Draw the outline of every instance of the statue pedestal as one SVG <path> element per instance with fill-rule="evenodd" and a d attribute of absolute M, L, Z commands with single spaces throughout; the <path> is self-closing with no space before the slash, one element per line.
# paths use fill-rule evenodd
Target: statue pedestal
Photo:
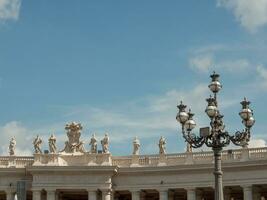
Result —
<path fill-rule="evenodd" d="M 103 166 L 111 166 L 112 164 L 111 158 L 111 154 L 109 153 L 104 153 L 100 154 L 94 154 L 97 155 L 96 158 L 97 163 L 98 163 Z"/>
<path fill-rule="evenodd" d="M 42 165 L 42 156 L 41 158 L 42 155 L 38 153 L 35 153 L 34 156 L 34 161 L 33 166 L 37 166 Z"/>
<path fill-rule="evenodd" d="M 101 154 L 81 153 L 78 152 L 74 153 L 60 153 L 40 154 L 34 154 L 34 161 L 33 166 L 101 166 L 111 166 L 112 162 L 110 153 Z"/>
<path fill-rule="evenodd" d="M 95 153 L 88 153 L 88 159 L 89 157 L 88 161 L 88 164 L 86 165 L 91 166 L 97 166 L 97 154 Z"/>
<path fill-rule="evenodd" d="M 243 147 L 242 150 L 241 161 L 248 161 L 250 159 L 250 155 L 248 147 Z"/>
<path fill-rule="evenodd" d="M 139 167 L 140 166 L 139 163 L 139 155 L 132 155 L 132 159 L 130 167 Z"/>
<path fill-rule="evenodd" d="M 47 155 L 48 159 L 48 161 L 47 165 L 52 166 L 58 166 L 59 164 L 59 158 L 58 160 L 59 154 L 55 153 L 51 153 Z"/>
<path fill-rule="evenodd" d="M 166 166 L 167 164 L 167 159 L 165 154 L 160 154 L 159 156 L 159 160 L 157 166 Z"/>
<path fill-rule="evenodd" d="M 16 166 L 16 156 L 14 155 L 10 156 L 9 155 L 8 166 L 10 168 L 15 168 Z"/>
<path fill-rule="evenodd" d="M 193 153 L 191 152 L 186 152 L 186 157 L 185 164 L 189 164 L 189 165 L 194 163 L 193 158 Z"/>

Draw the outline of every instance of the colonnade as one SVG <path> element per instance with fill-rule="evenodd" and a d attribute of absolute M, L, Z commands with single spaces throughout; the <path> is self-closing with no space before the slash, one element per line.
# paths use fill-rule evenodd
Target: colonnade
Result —
<path fill-rule="evenodd" d="M 251 185 L 243 185 L 241 187 L 243 191 L 243 199 L 246 200 L 251 200 L 262 199 L 261 195 L 255 195 L 255 193 L 253 197 L 253 186 Z M 198 195 L 197 194 L 197 189 L 200 189 L 198 188 L 190 187 L 188 188 L 183 188 L 186 192 L 187 200 L 201 200 L 204 198 Z M 169 189 L 168 189 L 160 188 L 162 189 L 157 189 L 158 195 L 158 199 L 161 200 L 174 200 L 173 195 L 169 195 Z M 57 190 L 55 189 L 45 189 L 46 193 L 46 200 L 60 200 L 57 195 Z M 141 194 L 143 190 L 144 189 L 136 189 L 132 190 L 128 190 L 131 195 L 131 200 L 146 200 L 143 198 L 141 198 Z M 108 189 L 102 189 L 104 190 L 100 190 L 102 194 L 102 200 L 113 200 L 112 190 Z M 88 196 L 88 200 L 99 200 L 98 194 L 98 190 L 93 189 L 89 189 L 87 190 Z M 32 189 L 32 200 L 43 200 L 42 195 L 42 190 L 38 190 L 34 189 L 33 191 Z M 14 192 L 10 190 L 5 190 L 6 196 L 6 200 L 14 200 L 15 198 L 15 194 Z M 234 200 L 229 192 L 230 191 L 225 190 L 224 192 L 225 200 Z"/>

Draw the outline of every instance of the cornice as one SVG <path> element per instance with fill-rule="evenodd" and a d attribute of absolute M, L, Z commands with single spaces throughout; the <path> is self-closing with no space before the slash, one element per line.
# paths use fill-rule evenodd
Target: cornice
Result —
<path fill-rule="evenodd" d="M 117 167 L 115 166 L 32 166 L 26 168 L 26 171 L 32 174 L 49 173 L 51 172 L 56 173 L 64 173 L 66 172 L 75 174 L 78 173 L 97 174 L 116 174 L 117 172 Z"/>
<path fill-rule="evenodd" d="M 137 173 L 143 173 L 141 174 L 148 173 L 162 173 L 160 174 L 167 173 L 185 173 L 190 171 L 190 173 L 194 173 L 209 172 L 214 170 L 214 165 L 212 164 L 191 164 L 189 165 L 184 165 L 164 166 L 160 166 L 134 167 L 130 167 L 126 168 L 122 167 L 122 168 L 118 167 L 118 175 L 122 174 Z M 251 160 L 251 161 L 240 162 L 224 163 L 222 165 L 223 171 L 227 172 L 228 171 L 233 171 L 237 170 L 239 171 L 248 170 L 252 170 L 267 169 L 267 160 L 259 160 L 255 161 Z"/>

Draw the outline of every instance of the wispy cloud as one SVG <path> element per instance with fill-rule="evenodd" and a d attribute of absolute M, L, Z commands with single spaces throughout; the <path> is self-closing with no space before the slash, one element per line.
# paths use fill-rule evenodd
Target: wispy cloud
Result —
<path fill-rule="evenodd" d="M 251 32 L 255 32 L 256 31 L 267 24 L 267 0 L 255 0 L 257 1 L 251 0 L 217 0 L 217 4 L 219 7 L 223 7 L 231 11 L 232 11 L 235 16 L 237 21 L 240 22 L 241 26 L 242 26 Z"/>
<path fill-rule="evenodd" d="M 267 145 L 265 140 L 261 139 L 254 139 L 249 142 L 249 146 L 247 147 L 251 148 L 266 147 Z"/>
<path fill-rule="evenodd" d="M 263 90 L 267 90 L 267 70 L 264 66 L 260 65 L 258 67 L 257 65 L 256 71 L 259 78 L 257 83 L 256 84 L 257 88 L 259 88 Z"/>
<path fill-rule="evenodd" d="M 0 0 L 0 21 L 13 20 L 17 20 L 19 17 L 21 2 L 21 0 Z"/>
<path fill-rule="evenodd" d="M 196 70 L 202 72 L 207 72 L 211 70 L 209 69 L 213 67 L 215 63 L 214 64 L 214 59 L 212 55 L 210 54 L 201 54 L 203 55 L 198 55 L 190 58 L 189 61 L 189 66 L 194 70 Z"/>
<path fill-rule="evenodd" d="M 189 65 L 191 69 L 197 72 L 202 72 L 206 73 L 211 71 L 212 70 L 216 70 L 228 72 L 239 72 L 246 71 L 251 68 L 251 64 L 248 60 L 243 58 L 237 59 L 233 59 L 217 60 L 215 56 L 210 53 L 211 54 L 205 54 L 193 55 L 193 56 L 189 58 Z"/>
<path fill-rule="evenodd" d="M 201 83 L 190 89 L 170 90 L 160 95 L 149 96 L 130 102 L 123 104 L 104 107 L 92 107 L 88 105 L 64 106 L 59 106 L 57 115 L 62 116 L 61 121 L 51 124 L 46 124 L 42 127 L 31 129 L 16 121 L 7 123 L 0 128 L 1 139 L 0 144 L 2 147 L 2 154 L 7 154 L 9 141 L 13 135 L 17 141 L 17 154 L 30 154 L 33 150 L 32 141 L 36 134 L 40 134 L 44 142 L 43 149 L 47 149 L 47 140 L 51 133 L 55 132 L 57 138 L 58 150 L 62 149 L 64 144 L 67 139 L 64 128 L 65 123 L 74 120 L 81 122 L 84 127 L 82 139 L 86 144 L 86 148 L 89 148 L 88 143 L 92 133 L 96 133 L 98 141 L 102 138 L 105 132 L 109 132 L 111 144 L 111 152 L 123 144 L 129 149 L 119 150 L 114 154 L 124 154 L 131 151 L 132 140 L 135 135 L 141 140 L 142 148 L 142 153 L 158 153 L 157 145 L 158 140 L 161 135 L 167 138 L 169 146 L 175 147 L 180 146 L 173 143 L 181 144 L 180 151 L 185 145 L 184 141 L 181 136 L 177 136 L 177 140 L 168 140 L 168 138 L 173 138 L 173 136 L 180 128 L 175 119 L 177 112 L 176 104 L 181 100 L 190 107 L 195 114 L 195 119 L 198 126 L 196 129 L 196 133 L 199 127 L 206 126 L 209 120 L 204 112 L 206 104 L 205 99 L 210 93 L 206 83 Z M 229 107 L 238 102 L 231 97 L 222 97 L 223 105 L 222 109 Z M 173 152 L 178 149 L 172 149 L 167 152 Z M 55 105 L 54 110 L 58 109 Z M 199 100 L 204 101 L 199 103 Z"/>

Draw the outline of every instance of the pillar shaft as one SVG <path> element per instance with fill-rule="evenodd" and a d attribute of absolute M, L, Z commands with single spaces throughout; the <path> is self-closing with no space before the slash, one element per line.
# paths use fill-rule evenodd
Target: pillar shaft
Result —
<path fill-rule="evenodd" d="M 108 190 L 102 190 L 102 200 L 111 200 L 111 190 L 107 189 Z"/>
<path fill-rule="evenodd" d="M 252 190 L 252 186 L 243 186 L 243 190 L 244 200 L 253 200 Z"/>
<path fill-rule="evenodd" d="M 195 188 L 188 188 L 187 191 L 187 200 L 196 200 L 196 192 Z"/>
<path fill-rule="evenodd" d="M 168 200 L 168 190 L 159 190 L 159 200 Z"/>
<path fill-rule="evenodd" d="M 54 190 L 48 190 L 47 193 L 47 200 L 56 200 L 56 191 Z"/>
<path fill-rule="evenodd" d="M 36 200 L 41 200 L 41 190 L 35 190 L 31 193 L 33 194 L 33 198 L 31 199 Z"/>
<path fill-rule="evenodd" d="M 88 192 L 88 200 L 97 200 L 97 191 L 95 190 L 87 190 Z"/>
<path fill-rule="evenodd" d="M 7 191 L 6 194 L 6 200 L 14 200 L 15 197 L 15 193 L 11 192 L 12 191 Z"/>
<path fill-rule="evenodd" d="M 133 200 L 140 200 L 140 198 L 141 192 L 138 190 L 134 191 L 131 191 L 132 199 Z"/>

